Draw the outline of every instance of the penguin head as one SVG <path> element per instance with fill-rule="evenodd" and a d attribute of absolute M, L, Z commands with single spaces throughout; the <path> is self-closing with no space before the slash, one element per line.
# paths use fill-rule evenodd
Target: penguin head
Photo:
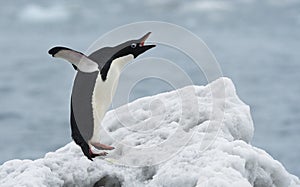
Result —
<path fill-rule="evenodd" d="M 131 40 L 117 46 L 117 47 L 121 49 L 115 54 L 115 58 L 117 58 L 122 56 L 131 55 L 129 54 L 133 55 L 134 58 L 138 57 L 139 55 L 156 46 L 157 45 L 146 45 L 144 44 L 147 38 L 150 36 L 151 32 L 146 33 L 144 36 L 139 39 L 135 40 Z"/>
<path fill-rule="evenodd" d="M 132 41 L 131 45 L 130 43 L 130 47 L 129 51 L 131 50 L 134 57 L 135 58 L 141 54 L 152 48 L 156 46 L 157 45 L 144 45 L 145 42 L 149 36 L 150 36 L 151 32 L 148 32 L 148 33 L 144 35 L 144 36 L 137 40 Z"/>
<path fill-rule="evenodd" d="M 144 45 L 144 43 L 151 33 L 152 32 L 149 32 L 139 39 L 135 40 L 130 40 L 128 41 L 113 47 L 109 47 L 105 49 L 109 50 L 112 54 L 103 67 L 100 72 L 101 74 L 102 80 L 105 81 L 112 64 L 114 65 L 114 68 L 118 68 L 120 70 L 128 63 L 143 53 L 152 48 L 156 46 L 154 45 Z M 90 55 L 91 59 L 97 59 L 98 56 L 97 51 Z"/>

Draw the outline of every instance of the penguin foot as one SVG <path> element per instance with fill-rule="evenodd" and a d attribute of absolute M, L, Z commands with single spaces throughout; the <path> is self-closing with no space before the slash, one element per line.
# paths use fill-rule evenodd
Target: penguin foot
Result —
<path fill-rule="evenodd" d="M 100 150 L 111 150 L 115 148 L 111 146 L 109 146 L 104 144 L 91 142 L 92 145 L 96 148 Z"/>
<path fill-rule="evenodd" d="M 89 149 L 89 153 L 92 158 L 94 158 L 98 156 L 105 156 L 109 153 L 105 152 L 97 153 L 93 153 L 91 149 Z"/>

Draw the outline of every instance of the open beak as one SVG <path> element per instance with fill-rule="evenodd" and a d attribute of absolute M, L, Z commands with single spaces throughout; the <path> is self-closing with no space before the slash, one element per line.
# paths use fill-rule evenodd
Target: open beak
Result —
<path fill-rule="evenodd" d="M 150 35 L 151 33 L 152 32 L 148 32 L 148 33 L 143 36 L 143 37 L 139 39 L 139 42 L 141 46 L 144 46 L 144 43 Z M 155 47 L 155 45 L 150 45 L 153 47 Z"/>

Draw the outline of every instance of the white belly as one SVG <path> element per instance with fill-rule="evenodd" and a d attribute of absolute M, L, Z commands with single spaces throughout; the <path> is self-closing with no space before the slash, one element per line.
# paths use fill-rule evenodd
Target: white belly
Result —
<path fill-rule="evenodd" d="M 94 90 L 92 98 L 93 116 L 94 118 L 94 128 L 93 135 L 90 141 L 93 142 L 98 142 L 100 141 L 100 137 L 101 123 L 104 117 L 106 112 L 109 108 L 112 102 L 113 97 L 115 93 L 118 83 L 120 74 L 122 69 L 125 65 L 127 63 L 133 59 L 133 55 L 127 55 L 127 56 L 119 58 L 114 60 L 111 65 L 107 75 L 107 78 L 104 82 L 101 78 L 101 74 L 99 73 L 96 81 Z"/>

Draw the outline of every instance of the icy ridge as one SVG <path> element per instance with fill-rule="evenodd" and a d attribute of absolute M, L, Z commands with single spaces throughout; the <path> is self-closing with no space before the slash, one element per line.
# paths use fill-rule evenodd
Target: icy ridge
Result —
<path fill-rule="evenodd" d="M 44 158 L 33 160 L 11 160 L 0 166 L 0 186 L 98 186 L 104 183 L 113 183 L 124 186 L 208 186 L 265 187 L 275 187 L 300 186 L 299 178 L 288 173 L 282 165 L 263 150 L 255 147 L 250 144 L 254 131 L 253 123 L 250 112 L 250 108 L 238 98 L 234 85 L 230 79 L 223 77 L 205 86 L 190 86 L 177 90 L 139 99 L 127 105 L 108 112 L 105 117 L 101 134 L 102 142 L 113 145 L 117 148 L 109 154 L 106 159 L 97 158 L 92 162 L 82 155 L 80 148 L 72 142 L 54 152 L 47 153 Z"/>

